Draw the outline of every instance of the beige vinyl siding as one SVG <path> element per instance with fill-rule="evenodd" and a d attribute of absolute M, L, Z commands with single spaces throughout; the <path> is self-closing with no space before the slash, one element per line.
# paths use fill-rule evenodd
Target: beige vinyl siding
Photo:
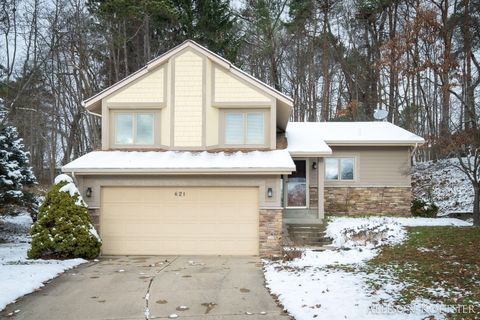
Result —
<path fill-rule="evenodd" d="M 154 102 L 163 103 L 164 101 L 164 94 L 165 90 L 164 85 L 165 76 L 163 67 L 151 71 L 144 76 L 109 96 L 105 99 L 108 103 L 127 102 L 139 102 L 143 103 L 145 102 L 156 103 Z"/>
<path fill-rule="evenodd" d="M 219 68 L 214 68 L 214 80 L 215 78 L 214 99 L 215 102 L 270 102 L 271 98 L 267 94 L 261 93 L 251 85 L 248 85 L 243 81 L 230 74 L 226 71 Z"/>
<path fill-rule="evenodd" d="M 213 97 L 211 88 L 213 87 L 213 76 L 212 78 L 213 70 L 213 64 L 211 60 L 207 59 L 206 64 L 206 88 L 205 92 L 206 96 L 206 111 L 205 123 L 206 131 L 205 129 L 206 139 L 206 146 L 208 147 L 217 146 L 219 143 L 219 109 L 212 107 L 212 101 Z"/>
<path fill-rule="evenodd" d="M 203 65 L 204 59 L 194 52 L 189 50 L 185 50 L 175 58 L 174 70 L 175 74 L 174 86 L 174 147 L 198 147 L 202 146 L 203 110 Z"/>
<path fill-rule="evenodd" d="M 333 152 L 330 157 L 351 157 L 355 159 L 355 173 L 354 171 L 355 180 L 351 181 L 331 181 L 325 180 L 325 187 L 346 186 L 362 186 L 366 187 L 371 186 L 403 186 L 407 187 L 411 185 L 410 172 L 410 147 L 374 147 L 370 146 L 360 147 L 339 147 L 331 146 Z"/>
<path fill-rule="evenodd" d="M 169 60 L 165 67 L 166 77 L 167 80 L 165 85 L 166 89 L 165 106 L 161 112 L 161 128 L 160 126 L 161 134 L 160 133 L 161 144 L 164 146 L 171 147 L 171 137 L 172 131 L 171 129 L 173 124 L 172 121 L 172 106 L 173 98 L 171 93 L 173 92 L 173 86 L 172 81 L 174 64 L 172 60 Z"/>
<path fill-rule="evenodd" d="M 224 188 L 206 187 L 104 187 L 102 191 L 102 205 L 100 217 L 100 231 L 102 239 L 102 254 L 143 255 L 257 255 L 259 248 L 259 216 L 257 188 L 237 187 Z"/>
<path fill-rule="evenodd" d="M 151 109 L 159 113 L 160 122 L 155 127 L 155 148 L 183 150 L 201 150 L 222 148 L 223 133 L 221 128 L 223 111 L 233 109 L 243 111 L 261 110 L 265 112 L 266 120 L 265 145 L 259 146 L 240 145 L 235 148 L 276 148 L 276 100 L 271 96 L 208 58 L 191 49 L 187 48 L 177 53 L 162 65 L 150 71 L 122 89 L 113 93 L 102 100 L 102 111 L 104 115 L 102 122 L 102 150 L 123 148 L 112 143 L 112 134 L 115 130 L 111 114 L 120 109 Z"/>
<path fill-rule="evenodd" d="M 257 187 L 259 203 L 260 208 L 279 208 L 281 205 L 280 177 L 270 175 L 226 176 L 191 176 L 169 175 L 167 176 L 153 175 L 82 175 L 76 174 L 76 179 L 80 192 L 84 195 L 87 188 L 92 188 L 92 194 L 90 198 L 83 197 L 90 208 L 98 208 L 101 206 L 100 189 L 103 187 L 120 186 L 131 187 L 135 186 L 156 187 L 199 187 L 203 186 L 208 187 Z M 273 198 L 267 198 L 267 189 L 272 187 L 273 193 Z"/>

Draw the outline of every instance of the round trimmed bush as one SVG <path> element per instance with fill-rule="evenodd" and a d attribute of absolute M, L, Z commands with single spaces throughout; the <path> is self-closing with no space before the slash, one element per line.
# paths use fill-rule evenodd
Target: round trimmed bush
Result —
<path fill-rule="evenodd" d="M 28 253 L 28 258 L 81 258 L 92 259 L 99 255 L 100 251 L 101 241 L 98 235 L 90 221 L 88 214 L 87 207 L 71 178 L 65 175 L 61 175 L 55 179 L 55 185 L 50 189 L 46 195 L 45 200 L 41 205 L 38 212 L 37 221 L 33 223 L 30 233 L 32 237 L 31 247 Z"/>
<path fill-rule="evenodd" d="M 429 202 L 419 199 L 414 199 L 411 203 L 411 213 L 413 216 L 420 217 L 426 217 L 433 218 L 437 217 L 438 209 L 438 208 L 433 202 Z"/>

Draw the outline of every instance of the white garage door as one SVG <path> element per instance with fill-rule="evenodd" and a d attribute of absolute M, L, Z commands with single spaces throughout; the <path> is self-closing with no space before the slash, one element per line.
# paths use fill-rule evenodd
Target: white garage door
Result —
<path fill-rule="evenodd" d="M 102 249 L 103 254 L 120 255 L 258 255 L 259 222 L 258 201 L 258 188 L 246 188 L 180 187 L 176 188 L 164 187 L 103 187 L 102 192 L 100 227 L 103 242 Z"/>

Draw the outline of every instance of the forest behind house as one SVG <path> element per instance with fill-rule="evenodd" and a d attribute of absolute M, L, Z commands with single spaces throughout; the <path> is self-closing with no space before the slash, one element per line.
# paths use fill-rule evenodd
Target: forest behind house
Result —
<path fill-rule="evenodd" d="M 199 0 L 0 0 L 0 125 L 16 126 L 31 156 L 31 164 L 39 180 L 51 182 L 60 166 L 100 146 L 100 119 L 87 113 L 82 106 L 82 101 L 139 69 L 149 61 L 186 40 L 191 39 L 232 61 L 235 65 L 293 98 L 295 107 L 291 121 L 371 121 L 376 108 L 389 111 L 386 120 L 424 137 L 427 143 L 416 151 L 417 160 L 423 161 L 449 156 L 453 146 L 462 146 L 464 151 L 478 144 L 478 128 L 480 67 L 480 0 L 261 0 L 255 1 Z"/>

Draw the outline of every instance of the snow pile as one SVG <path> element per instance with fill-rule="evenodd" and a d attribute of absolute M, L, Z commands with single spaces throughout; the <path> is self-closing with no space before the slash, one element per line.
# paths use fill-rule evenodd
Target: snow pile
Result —
<path fill-rule="evenodd" d="M 330 220 L 326 230 L 326 235 L 332 238 L 336 249 L 323 251 L 305 250 L 300 258 L 288 261 L 265 262 L 264 272 L 267 286 L 271 292 L 276 295 L 289 314 L 298 320 L 318 318 L 333 319 L 420 319 L 433 314 L 436 319 L 444 319 L 449 310 L 447 306 L 424 300 L 415 301 L 404 310 L 394 310 L 396 301 L 403 287 L 402 283 L 386 271 L 381 274 L 370 274 L 360 271 L 347 272 L 347 269 L 356 267 L 375 257 L 379 251 L 378 246 L 400 244 L 407 236 L 405 227 L 416 226 L 471 226 L 471 224 L 458 219 L 451 219 L 376 217 L 357 218 L 335 217 Z M 372 289 L 371 282 L 382 284 L 380 288 Z"/>
<path fill-rule="evenodd" d="M 321 267 L 339 264 L 359 264 L 374 258 L 379 252 L 375 249 L 368 249 L 364 250 L 360 249 L 354 249 L 350 250 L 346 249 L 344 250 L 330 250 L 320 251 L 306 250 L 302 253 L 302 257 L 287 263 L 289 267 L 299 267 L 299 268 L 312 266 L 317 267 Z"/>
<path fill-rule="evenodd" d="M 55 185 L 58 185 L 59 183 L 66 182 L 66 184 L 59 189 L 59 192 L 65 192 L 69 193 L 71 197 L 73 197 L 77 196 L 77 198 L 75 204 L 79 206 L 88 207 L 81 195 L 72 178 L 69 176 L 65 174 L 59 174 L 54 180 Z"/>
<path fill-rule="evenodd" d="M 473 212 L 473 199 L 474 195 L 472 186 L 466 175 L 457 167 L 459 160 L 455 158 L 449 159 L 440 160 L 435 163 L 432 161 L 421 163 L 417 163 L 412 169 L 412 189 L 413 197 L 425 200 L 427 202 L 432 200 L 439 208 L 439 215 L 441 216 L 453 213 Z"/>
<path fill-rule="evenodd" d="M 16 236 L 12 242 L 0 244 L 0 310 L 4 309 L 6 305 L 13 302 L 18 298 L 35 290 L 43 286 L 45 282 L 57 276 L 63 272 L 87 261 L 82 259 L 58 260 L 27 260 L 27 251 L 30 246 L 29 242 L 30 238 L 27 233 L 32 222 L 30 216 L 26 213 L 14 217 L 1 217 L 0 222 L 6 230 L 0 230 L 0 239 L 4 232 L 18 232 L 23 231 Z"/>
<path fill-rule="evenodd" d="M 393 245 L 401 243 L 406 238 L 406 232 L 405 227 L 426 226 L 471 226 L 471 223 L 459 219 L 451 218 L 438 218 L 404 217 L 371 217 L 361 218 L 333 217 L 328 223 L 326 231 L 326 235 L 333 239 L 334 246 L 341 248 L 350 248 L 361 247 L 366 249 L 373 248 L 383 245 Z"/>

